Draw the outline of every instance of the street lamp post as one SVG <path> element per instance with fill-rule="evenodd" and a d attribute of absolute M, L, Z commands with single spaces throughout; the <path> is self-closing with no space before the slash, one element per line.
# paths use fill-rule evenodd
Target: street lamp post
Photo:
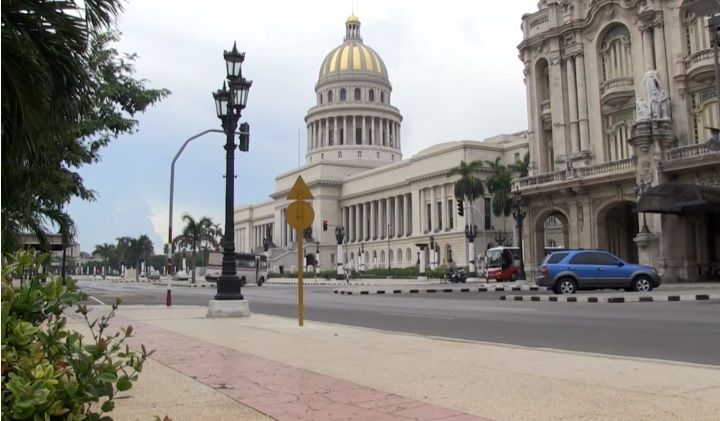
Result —
<path fill-rule="evenodd" d="M 474 241 L 477 236 L 477 224 L 465 225 L 465 234 L 468 241 L 468 268 L 470 273 L 476 273 L 475 260 L 475 246 Z M 477 276 L 477 274 L 474 275 Z"/>
<path fill-rule="evenodd" d="M 222 123 L 222 127 L 226 135 L 226 141 L 225 148 L 226 152 L 225 199 L 225 229 L 223 241 L 222 273 L 217 282 L 217 293 L 213 299 L 218 301 L 233 300 L 243 300 L 240 283 L 236 270 L 234 234 L 234 171 L 235 130 L 242 111 L 246 105 L 248 95 L 252 82 L 247 80 L 242 76 L 241 67 L 246 53 L 237 52 L 236 43 L 231 51 L 225 51 L 223 55 L 226 63 L 228 90 L 224 81 L 222 89 L 213 93 L 217 115 Z M 243 139 L 241 135 L 240 150 L 247 150 L 247 138 Z"/>
<path fill-rule="evenodd" d="M 336 279 L 339 280 L 344 279 L 344 267 L 343 250 L 342 245 L 345 234 L 343 225 L 338 225 L 335 229 L 335 233 L 337 244 L 337 270 Z"/>
<path fill-rule="evenodd" d="M 518 231 L 520 261 L 519 266 L 518 280 L 525 280 L 526 278 L 524 267 L 523 238 L 523 222 L 527 212 L 527 204 L 521 195 L 518 189 L 514 193 L 514 198 L 512 204 L 512 215 L 516 222 Z"/>

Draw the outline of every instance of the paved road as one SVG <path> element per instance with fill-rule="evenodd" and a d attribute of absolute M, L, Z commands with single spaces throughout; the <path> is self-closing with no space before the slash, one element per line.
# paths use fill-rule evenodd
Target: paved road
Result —
<path fill-rule="evenodd" d="M 331 287 L 307 287 L 305 297 L 305 319 L 427 335 L 544 348 L 549 348 L 720 365 L 720 301 L 608 304 L 582 303 L 504 302 L 497 300 L 502 293 L 474 293 L 408 296 L 343 296 L 331 294 Z M 82 289 L 103 302 L 110 303 L 118 296 L 127 304 L 148 304 L 165 305 L 165 287 L 140 284 L 118 284 L 88 281 L 80 283 Z M 244 288 L 243 293 L 250 302 L 252 312 L 295 318 L 297 300 L 295 287 L 265 286 Z M 173 304 L 206 305 L 215 290 L 199 288 L 174 288 Z"/>

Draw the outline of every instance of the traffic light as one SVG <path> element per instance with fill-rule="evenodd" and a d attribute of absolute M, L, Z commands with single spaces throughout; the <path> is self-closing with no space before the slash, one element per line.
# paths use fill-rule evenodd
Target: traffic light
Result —
<path fill-rule="evenodd" d="M 323 231 L 327 231 L 328 227 L 328 222 L 327 220 L 323 220 Z"/>
<path fill-rule="evenodd" d="M 457 212 L 459 216 L 464 216 L 464 204 L 462 199 L 458 199 L 460 200 L 457 200 Z"/>
<path fill-rule="evenodd" d="M 240 151 L 246 152 L 249 151 L 249 124 L 245 122 L 245 123 L 240 124 L 239 145 L 238 147 Z"/>

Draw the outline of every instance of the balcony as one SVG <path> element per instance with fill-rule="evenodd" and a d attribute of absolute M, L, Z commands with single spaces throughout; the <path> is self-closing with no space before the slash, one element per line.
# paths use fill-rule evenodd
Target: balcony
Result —
<path fill-rule="evenodd" d="M 630 97 L 635 97 L 634 83 L 632 77 L 618 77 L 616 78 L 608 79 L 601 84 L 601 100 L 608 105 L 615 105 L 625 101 Z"/>
<path fill-rule="evenodd" d="M 689 145 L 670 149 L 664 152 L 662 166 L 663 171 L 674 171 L 692 168 L 707 167 L 716 167 L 720 166 L 720 151 L 709 150 L 705 143 L 699 144 Z"/>
<path fill-rule="evenodd" d="M 576 168 L 571 166 L 565 169 L 557 171 L 519 179 L 515 183 L 515 188 L 528 193 L 549 191 L 556 190 L 571 190 L 574 192 L 581 192 L 584 186 L 603 183 L 610 181 L 635 178 L 635 174 L 636 160 L 634 156 L 630 158 L 583 167 Z"/>
<path fill-rule="evenodd" d="M 693 53 L 686 57 L 685 61 L 687 77 L 692 80 L 702 74 L 714 72 L 713 62 L 714 54 L 712 49 L 705 49 Z"/>

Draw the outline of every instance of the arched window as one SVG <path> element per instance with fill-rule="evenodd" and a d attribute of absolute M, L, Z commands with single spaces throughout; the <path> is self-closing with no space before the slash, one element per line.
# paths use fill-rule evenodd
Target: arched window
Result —
<path fill-rule="evenodd" d="M 354 100 L 356 101 L 360 101 L 361 99 L 361 92 L 360 88 L 355 88 L 354 93 Z"/>
<path fill-rule="evenodd" d="M 342 158 L 342 152 L 340 151 L 338 151 L 338 158 Z"/>
<path fill-rule="evenodd" d="M 393 250 L 389 250 L 388 255 L 389 262 L 393 262 L 394 260 L 394 255 Z"/>
<path fill-rule="evenodd" d="M 403 258 L 402 257 L 402 250 L 398 248 L 396 254 L 398 261 L 398 262 L 402 262 Z"/>
<path fill-rule="evenodd" d="M 412 252 L 410 248 L 407 248 L 406 251 L 406 259 L 408 262 L 412 261 Z"/>
<path fill-rule="evenodd" d="M 332 102 L 333 100 L 333 91 L 328 91 L 327 95 L 328 101 L 328 102 Z"/>
<path fill-rule="evenodd" d="M 381 250 L 380 254 L 380 258 L 379 263 L 384 263 L 385 261 L 385 254 L 384 250 Z"/>
<path fill-rule="evenodd" d="M 369 101 L 374 102 L 375 100 L 375 94 L 373 89 L 370 89 L 368 94 L 369 96 Z"/>
<path fill-rule="evenodd" d="M 607 148 L 607 161 L 614 161 L 628 158 L 632 156 L 632 150 L 627 141 L 631 134 L 632 116 L 630 113 L 618 113 L 607 116 L 605 123 L 607 128 L 606 132 Z"/>
<path fill-rule="evenodd" d="M 622 78 L 632 78 L 633 74 L 633 68 L 631 48 L 631 40 L 629 31 L 624 25 L 616 24 L 608 30 L 602 40 L 600 51 L 600 57 L 602 65 L 602 81 L 604 82 L 615 79 Z"/>
<path fill-rule="evenodd" d="M 358 158 L 362 158 L 362 151 L 358 151 Z"/>
<path fill-rule="evenodd" d="M 340 93 L 340 101 L 346 101 L 347 97 L 347 92 L 345 88 L 341 88 Z"/>

